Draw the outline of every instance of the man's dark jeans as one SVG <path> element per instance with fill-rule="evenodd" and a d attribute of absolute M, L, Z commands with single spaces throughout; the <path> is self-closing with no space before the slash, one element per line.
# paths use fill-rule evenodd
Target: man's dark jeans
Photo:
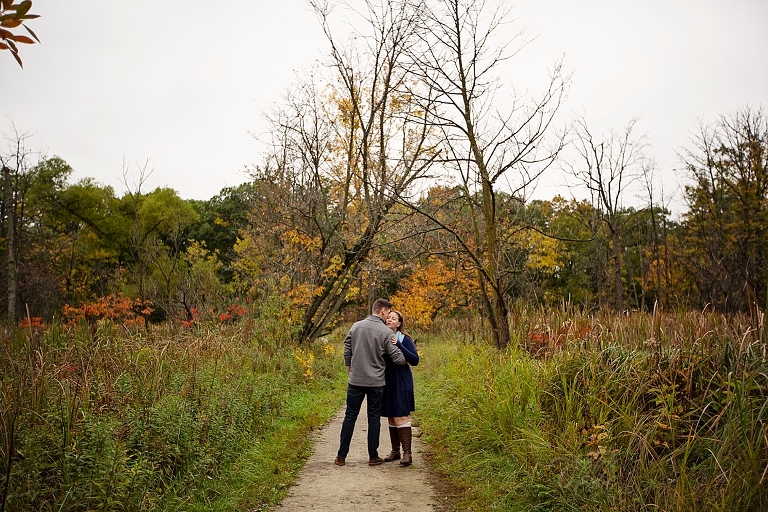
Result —
<path fill-rule="evenodd" d="M 367 439 L 369 459 L 374 459 L 378 457 L 378 451 L 380 431 L 380 422 L 381 408 L 384 386 L 378 387 L 365 387 L 348 384 L 346 410 L 340 436 L 340 446 L 337 457 L 346 458 L 348 453 L 356 421 L 360 411 L 364 397 L 367 397 L 368 435 Z"/>

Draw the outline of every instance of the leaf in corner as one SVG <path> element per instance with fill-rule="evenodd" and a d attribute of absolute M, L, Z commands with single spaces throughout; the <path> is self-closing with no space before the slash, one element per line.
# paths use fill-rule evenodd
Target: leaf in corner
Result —
<path fill-rule="evenodd" d="M 24 26 L 24 27 L 31 36 L 39 43 L 41 43 L 40 39 L 36 36 L 36 35 L 30 28 L 25 25 Z"/>
<path fill-rule="evenodd" d="M 21 35 L 16 35 L 15 37 L 14 35 L 14 40 L 19 43 L 30 44 L 34 44 L 35 41 L 28 37 Z"/>
<path fill-rule="evenodd" d="M 22 69 L 23 69 L 23 65 L 22 61 L 18 55 L 16 51 L 11 50 L 11 52 L 13 56 L 16 60 Z"/>
<path fill-rule="evenodd" d="M 0 26 L 7 28 L 15 28 L 19 26 L 22 22 L 21 20 L 13 19 L 6 19 L 0 23 Z"/>
<path fill-rule="evenodd" d="M 17 15 L 22 16 L 26 14 L 30 9 L 32 6 L 32 1 L 30 0 L 23 0 L 16 8 Z"/>

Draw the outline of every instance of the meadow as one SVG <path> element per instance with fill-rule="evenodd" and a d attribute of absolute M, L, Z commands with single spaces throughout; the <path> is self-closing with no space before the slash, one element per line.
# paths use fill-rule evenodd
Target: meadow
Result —
<path fill-rule="evenodd" d="M 456 510 L 599 511 L 751 511 L 768 509 L 768 358 L 762 313 L 729 317 L 711 312 L 622 314 L 518 306 L 512 318 L 513 343 L 498 351 L 479 326 L 453 321 L 439 321 L 430 332 L 415 333 L 423 360 L 415 370 L 418 408 L 414 416 L 431 448 L 425 456 L 440 476 Z M 311 448 L 311 436 L 344 402 L 345 378 L 340 351 L 346 325 L 309 346 L 289 342 L 290 332 L 273 329 L 274 325 L 246 317 L 236 324 L 197 324 L 185 329 L 128 327 L 100 320 L 96 325 L 28 326 L 0 349 L 0 470 L 1 510 L 270 510 L 286 493 Z"/>
<path fill-rule="evenodd" d="M 522 307 L 516 311 L 512 326 L 515 342 L 502 352 L 449 328 L 444 335 L 420 335 L 422 362 L 417 369 L 417 417 L 434 454 L 434 464 L 455 491 L 456 510 L 599 511 L 755 511 L 768 509 L 768 366 L 763 315 L 727 317 L 714 313 L 660 314 L 583 314 L 566 309 L 533 309 Z"/>
<path fill-rule="evenodd" d="M 279 501 L 309 453 L 312 430 L 324 424 L 343 402 L 344 376 L 337 347 L 320 341 L 307 348 L 289 344 L 252 324 L 197 326 L 176 331 L 154 325 L 149 331 L 102 322 L 92 326 L 51 326 L 46 329 L 30 328 L 17 332 L 12 343 L 0 347 L 0 510 L 78 511 L 83 510 L 265 510 Z"/>

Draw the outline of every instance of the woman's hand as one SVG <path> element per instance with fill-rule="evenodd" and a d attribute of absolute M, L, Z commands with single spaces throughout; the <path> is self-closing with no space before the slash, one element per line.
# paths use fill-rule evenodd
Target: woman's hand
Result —
<path fill-rule="evenodd" d="M 391 341 L 393 345 L 397 345 L 397 338 L 396 336 L 392 336 Z"/>

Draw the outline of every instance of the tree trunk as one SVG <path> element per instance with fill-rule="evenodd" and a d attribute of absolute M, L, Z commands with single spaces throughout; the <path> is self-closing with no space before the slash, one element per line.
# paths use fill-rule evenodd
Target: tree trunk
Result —
<path fill-rule="evenodd" d="M 615 292 L 615 304 L 616 310 L 620 312 L 624 310 L 623 299 L 623 288 L 621 271 L 620 252 L 620 243 L 618 235 L 615 231 L 611 230 L 613 250 L 614 270 Z"/>
<path fill-rule="evenodd" d="M 496 331 L 495 339 L 497 348 L 502 349 L 506 348 L 509 344 L 511 340 L 511 337 L 509 325 L 509 312 L 504 300 L 498 297 L 495 301 L 495 307 L 498 327 Z"/>
<path fill-rule="evenodd" d="M 17 285 L 15 253 L 15 226 L 16 214 L 11 174 L 11 170 L 4 166 L 2 170 L 6 188 L 5 193 L 6 212 L 8 216 L 6 233 L 8 250 L 7 275 L 8 282 L 7 285 L 7 333 L 10 338 L 15 324 Z"/>

